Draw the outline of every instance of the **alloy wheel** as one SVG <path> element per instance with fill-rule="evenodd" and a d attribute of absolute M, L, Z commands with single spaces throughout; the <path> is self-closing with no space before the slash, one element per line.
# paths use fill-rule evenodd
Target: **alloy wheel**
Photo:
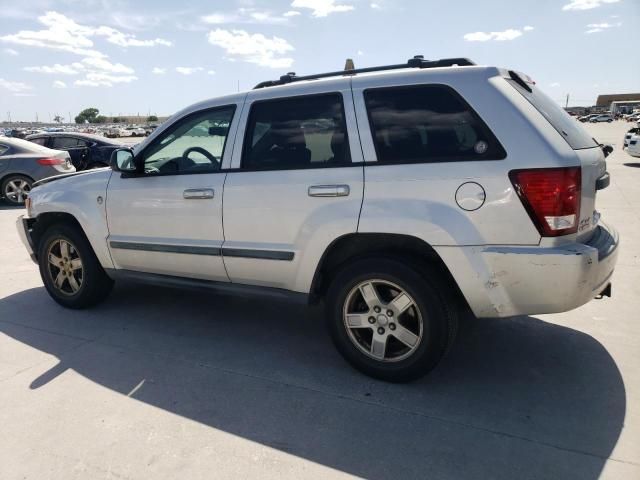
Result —
<path fill-rule="evenodd" d="M 396 284 L 386 280 L 374 279 L 360 282 L 347 295 L 343 309 L 343 321 L 351 342 L 364 354 L 378 361 L 387 362 L 397 362 L 405 359 L 414 353 L 423 339 L 423 318 L 417 304 L 410 294 Z"/>
<path fill-rule="evenodd" d="M 26 199 L 31 188 L 30 184 L 24 179 L 17 178 L 6 183 L 4 197 L 15 203 L 23 203 Z"/>
<path fill-rule="evenodd" d="M 54 287 L 59 292 L 68 296 L 75 295 L 81 288 L 84 278 L 84 271 L 81 257 L 77 249 L 72 243 L 65 239 L 57 239 L 52 241 L 47 250 L 48 271 Z"/>

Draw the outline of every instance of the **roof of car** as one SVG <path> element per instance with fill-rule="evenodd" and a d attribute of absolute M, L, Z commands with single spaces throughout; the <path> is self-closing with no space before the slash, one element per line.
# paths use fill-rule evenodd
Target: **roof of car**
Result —
<path fill-rule="evenodd" d="M 57 150 L 53 150 L 48 148 L 23 139 L 4 137 L 0 136 L 0 144 L 8 145 L 22 153 L 52 154 L 50 152 L 58 152 Z"/>
<path fill-rule="evenodd" d="M 121 144 L 105 137 L 100 136 L 92 134 L 83 133 L 77 132 L 42 132 L 44 133 L 33 134 L 26 137 L 27 140 L 49 136 L 54 137 L 73 137 L 105 143 L 115 145 L 119 145 Z"/>

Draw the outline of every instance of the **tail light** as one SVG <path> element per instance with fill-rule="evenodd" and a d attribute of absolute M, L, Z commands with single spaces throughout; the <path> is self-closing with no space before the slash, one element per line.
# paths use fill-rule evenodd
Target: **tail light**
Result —
<path fill-rule="evenodd" d="M 581 192 L 581 167 L 570 167 L 568 168 L 559 168 L 514 170 L 509 173 L 510 179 L 525 208 L 541 235 L 549 237 L 575 233 L 578 227 L 580 210 Z"/>
<path fill-rule="evenodd" d="M 64 165 L 67 163 L 66 159 L 62 158 L 55 158 L 51 157 L 53 158 L 42 158 L 37 160 L 37 162 L 41 165 L 45 166 Z"/>

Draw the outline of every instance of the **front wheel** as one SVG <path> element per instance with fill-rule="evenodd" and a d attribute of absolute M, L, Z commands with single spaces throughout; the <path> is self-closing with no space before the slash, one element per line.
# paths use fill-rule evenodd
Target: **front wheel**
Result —
<path fill-rule="evenodd" d="M 45 232 L 39 245 L 38 256 L 40 273 L 45 287 L 52 298 L 58 303 L 69 308 L 79 309 L 95 305 L 105 299 L 112 289 L 113 282 L 106 274 L 100 264 L 91 246 L 81 230 L 74 225 L 53 225 Z"/>
<path fill-rule="evenodd" d="M 404 382 L 414 380 L 424 375 L 434 368 L 450 347 L 457 331 L 457 315 L 453 300 L 436 286 L 442 282 L 432 282 L 430 278 L 399 260 L 384 258 L 357 260 L 341 270 L 334 279 L 327 295 L 327 322 L 330 334 L 337 348 L 347 361 L 360 371 L 373 377 L 392 382 Z"/>

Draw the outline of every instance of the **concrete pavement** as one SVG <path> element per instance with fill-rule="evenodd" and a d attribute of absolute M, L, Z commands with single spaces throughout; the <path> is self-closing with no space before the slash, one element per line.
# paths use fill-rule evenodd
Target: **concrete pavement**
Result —
<path fill-rule="evenodd" d="M 106 303 L 89 311 L 67 311 L 51 301 L 15 233 L 14 220 L 21 211 L 0 207 L 0 263 L 4 275 L 0 287 L 0 479 L 175 478 L 364 478 L 495 479 L 640 479 L 640 256 L 640 161 L 620 151 L 622 136 L 628 125 L 616 122 L 610 125 L 588 125 L 598 140 L 617 145 L 608 162 L 613 184 L 597 197 L 604 218 L 621 232 L 623 244 L 613 284 L 613 298 L 593 302 L 566 314 L 484 320 L 464 319 L 457 343 L 442 364 L 427 378 L 409 385 L 389 385 L 357 374 L 338 356 L 323 329 L 321 311 L 271 300 L 243 298 L 120 283 Z"/>

